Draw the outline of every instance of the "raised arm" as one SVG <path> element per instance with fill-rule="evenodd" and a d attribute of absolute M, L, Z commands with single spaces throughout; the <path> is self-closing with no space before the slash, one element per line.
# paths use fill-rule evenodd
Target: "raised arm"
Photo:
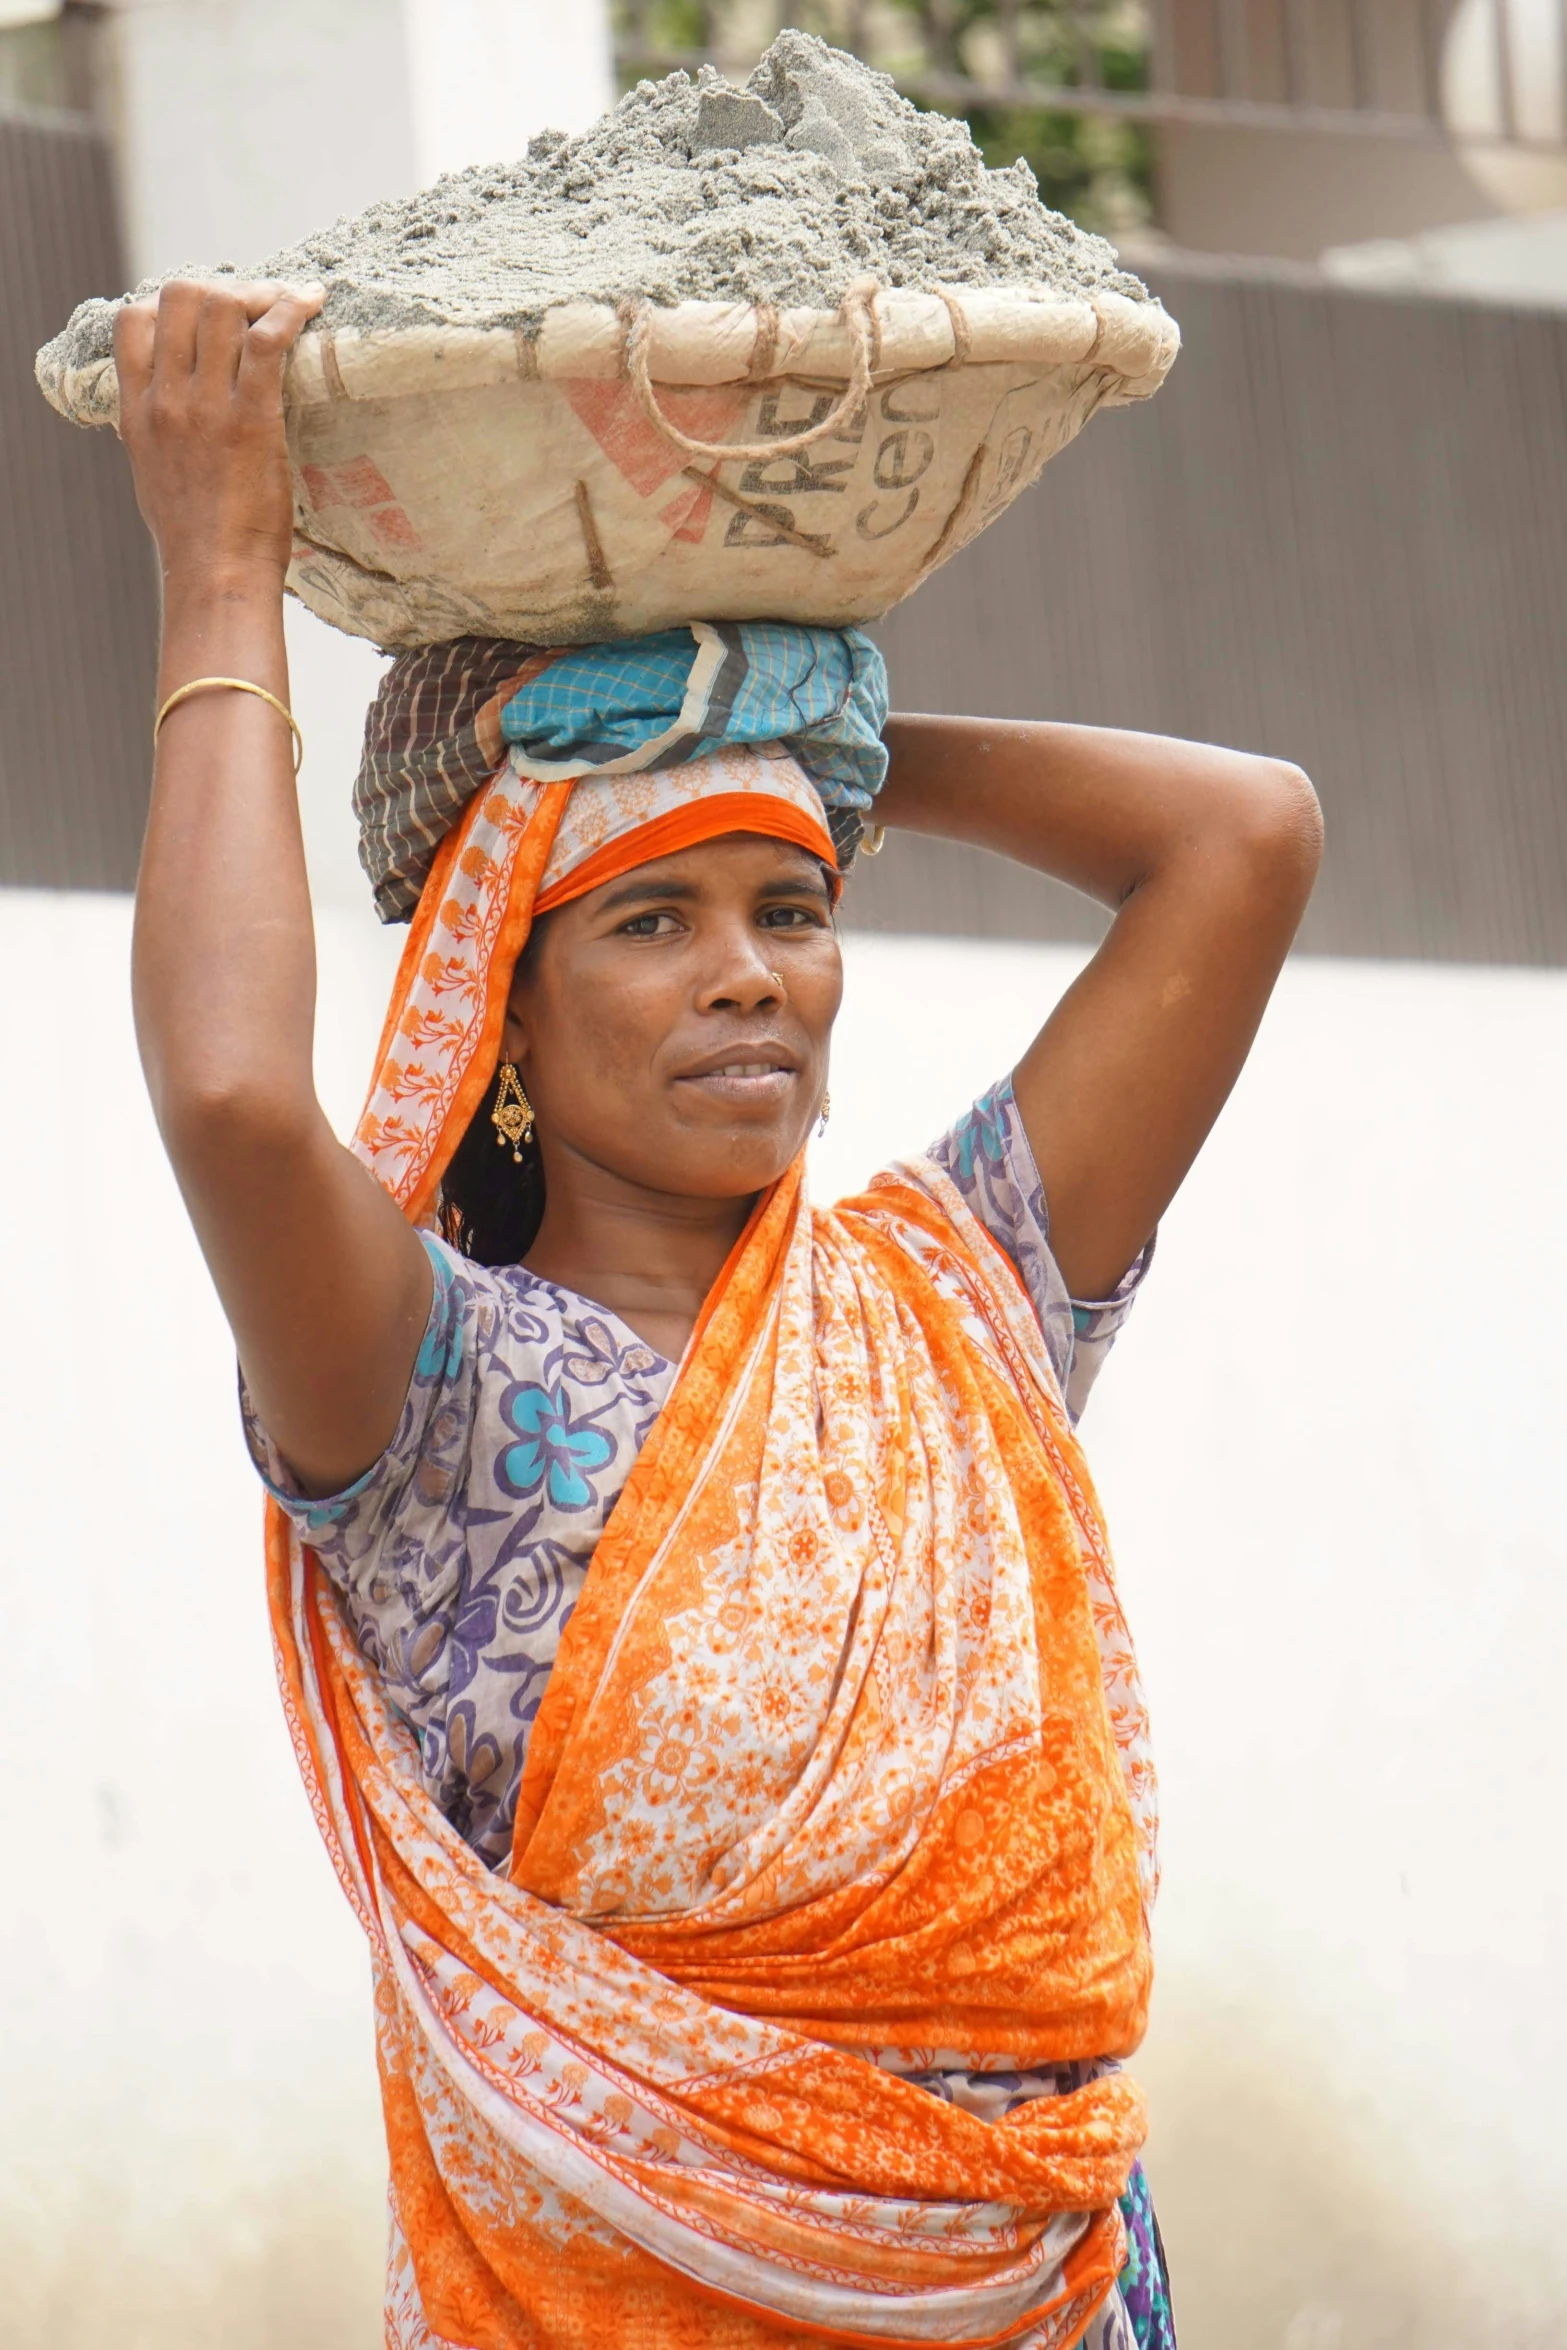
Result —
<path fill-rule="evenodd" d="M 889 824 L 979 845 L 1056 876 L 1117 910 L 1100 950 L 1058 1004 L 1015 1072 L 1015 1095 L 1044 1183 L 1054 1254 L 1074 1297 L 1106 1297 L 1143 1247 L 1198 1151 L 1241 1069 L 1314 882 L 1321 849 L 1320 811 L 1307 778 L 1285 763 L 1170 738 L 1059 724 L 899 715 L 885 729 L 892 765 L 876 812 Z"/>
<path fill-rule="evenodd" d="M 428 1310 L 432 1276 L 423 1248 L 392 1200 L 334 1136 L 313 1088 L 314 942 L 289 730 L 282 715 L 252 693 L 203 691 L 168 714 L 159 741 L 134 924 L 133 990 L 140 1051 L 159 1128 L 235 1337 L 248 1385 L 266 1428 L 307 1491 L 337 1491 L 374 1461 L 394 1432 Z M 123 437 L 163 571 L 163 636 L 158 701 L 200 676 L 240 677 L 289 700 L 281 602 L 293 520 L 283 429 L 282 379 L 289 349 L 320 302 L 278 289 L 170 284 L 157 302 L 124 310 L 115 335 Z"/>

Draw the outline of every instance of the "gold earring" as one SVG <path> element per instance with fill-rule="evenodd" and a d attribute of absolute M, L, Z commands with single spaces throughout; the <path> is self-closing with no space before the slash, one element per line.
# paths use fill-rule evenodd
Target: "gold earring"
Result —
<path fill-rule="evenodd" d="M 521 1164 L 521 1145 L 532 1138 L 535 1122 L 534 1111 L 521 1085 L 515 1066 L 509 1060 L 502 1064 L 498 1091 L 491 1115 L 499 1147 L 511 1143 L 514 1163 Z"/>
<path fill-rule="evenodd" d="M 818 1136 L 824 1135 L 827 1129 L 831 1111 L 831 1102 L 830 1091 L 824 1089 L 821 1103 L 817 1128 Z"/>

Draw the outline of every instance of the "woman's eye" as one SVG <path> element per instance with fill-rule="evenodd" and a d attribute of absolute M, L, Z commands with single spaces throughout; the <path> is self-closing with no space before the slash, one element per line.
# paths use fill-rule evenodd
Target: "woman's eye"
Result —
<path fill-rule="evenodd" d="M 821 927 L 822 918 L 815 910 L 807 907 L 781 906 L 765 910 L 761 917 L 762 927 L 770 929 L 780 929 L 804 927 Z"/>
<path fill-rule="evenodd" d="M 667 912 L 650 912 L 633 918 L 621 926 L 622 935 L 638 938 L 647 938 L 663 934 L 666 925 L 671 930 L 675 925 L 675 917 Z"/>

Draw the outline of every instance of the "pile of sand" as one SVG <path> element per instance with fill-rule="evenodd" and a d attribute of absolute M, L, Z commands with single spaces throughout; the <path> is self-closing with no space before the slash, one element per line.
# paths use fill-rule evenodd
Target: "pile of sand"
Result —
<path fill-rule="evenodd" d="M 1043 205 L 1027 164 L 987 170 L 963 122 L 916 110 L 885 76 L 799 30 L 782 32 L 739 92 L 708 68 L 641 84 L 580 137 L 541 133 L 520 162 L 451 173 L 412 199 L 379 204 L 235 274 L 325 281 L 325 324 L 370 329 L 414 323 L 534 326 L 549 308 L 572 299 L 752 300 L 835 309 L 852 281 L 870 274 L 889 287 L 1016 286 L 1070 294 L 1106 288 L 1141 300 L 1141 283 L 1117 269 L 1112 247 Z M 83 303 L 49 354 L 74 367 L 109 354 L 116 303 Z M 232 263 L 177 274 L 230 274 Z"/>

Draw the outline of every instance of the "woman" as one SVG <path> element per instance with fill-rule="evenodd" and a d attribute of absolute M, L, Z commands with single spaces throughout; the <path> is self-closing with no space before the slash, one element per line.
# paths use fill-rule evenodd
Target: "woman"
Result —
<path fill-rule="evenodd" d="M 282 289 L 175 286 L 120 317 L 121 428 L 165 573 L 160 748 L 138 900 L 134 976 L 139 1038 L 160 1127 L 238 1343 L 251 1443 L 267 1481 L 273 1609 L 286 1707 L 319 1821 L 372 1945 L 392 2184 L 387 2338 L 408 2345 L 1008 2342 L 1043 2350 L 1173 2343 L 1161 2256 L 1139 2166 L 1142 2101 L 1122 2069 L 1146 2019 L 1154 1798 L 1135 1672 L 1072 1419 L 1146 1264 L 1154 1229 L 1238 1073 L 1310 889 L 1320 844 L 1314 796 L 1295 770 L 1202 746 L 1061 726 L 893 717 L 877 820 L 978 843 L 1059 875 L 1117 909 L 1111 933 L 1016 1068 L 929 1153 L 827 1213 L 804 1203 L 802 1148 L 826 1101 L 843 826 L 795 756 L 730 740 L 659 772 L 563 780 L 519 752 L 550 656 L 457 646 L 397 663 L 373 719 L 366 777 L 427 796 L 369 822 L 383 898 L 417 901 L 369 1102 L 353 1150 L 336 1141 L 312 1089 L 312 928 L 290 758 L 281 596 L 292 531 L 280 394 L 286 355 L 317 301 Z"/>

